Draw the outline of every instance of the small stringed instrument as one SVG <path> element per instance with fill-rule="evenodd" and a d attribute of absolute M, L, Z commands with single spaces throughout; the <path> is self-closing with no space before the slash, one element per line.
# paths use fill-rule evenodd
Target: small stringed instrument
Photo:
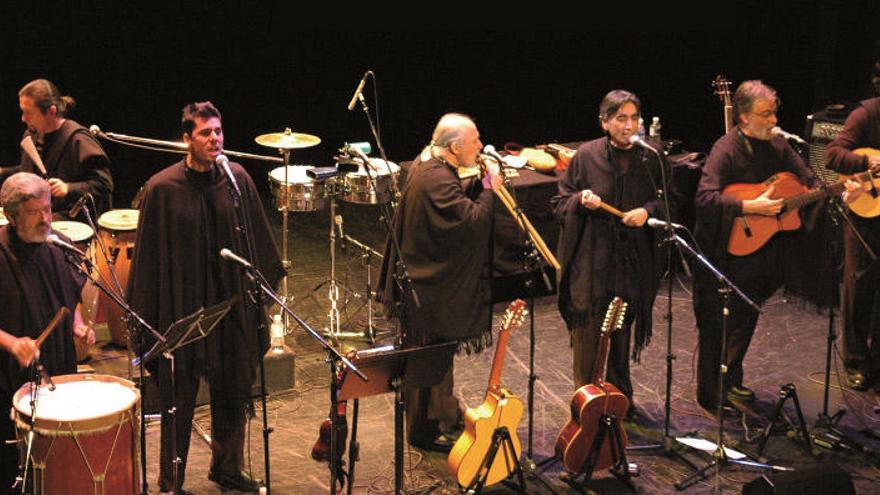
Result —
<path fill-rule="evenodd" d="M 319 437 L 313 446 L 311 452 L 311 456 L 315 461 L 324 462 L 330 462 L 331 444 L 333 423 L 332 404 L 331 405 L 330 414 L 322 423 L 319 428 Z M 337 402 L 337 411 L 336 418 L 339 431 L 335 452 L 340 460 L 345 453 L 348 430 L 348 425 L 346 415 L 347 405 L 347 401 L 342 400 Z M 346 352 L 346 357 L 351 361 L 357 360 L 357 350 L 351 349 Z M 347 371 L 343 365 L 336 373 L 340 377 Z"/>
<path fill-rule="evenodd" d="M 873 189 L 867 181 L 868 171 L 855 175 L 865 180 L 863 185 L 865 192 L 848 204 L 848 207 L 856 214 L 864 218 L 874 218 L 880 215 L 880 194 L 877 193 L 880 191 L 880 179 L 872 177 Z M 865 156 L 880 155 L 880 150 L 872 148 L 860 148 L 853 151 L 856 154 Z"/>
<path fill-rule="evenodd" d="M 730 90 L 730 82 L 720 75 L 717 74 L 712 84 L 714 89 L 714 93 L 720 98 L 723 105 L 724 115 L 725 133 L 729 132 L 735 125 L 734 112 Z"/>
<path fill-rule="evenodd" d="M 801 184 L 797 176 L 789 172 L 780 172 L 758 184 L 744 183 L 730 184 L 724 188 L 723 194 L 742 200 L 755 199 L 772 186 L 776 186 L 774 192 L 770 195 L 770 199 L 784 199 L 781 213 L 775 216 L 757 215 L 743 215 L 734 219 L 727 248 L 728 253 L 738 256 L 744 256 L 755 252 L 765 244 L 778 232 L 797 230 L 801 225 L 798 208 L 820 200 L 827 196 L 842 193 L 845 188 L 843 179 L 831 185 L 817 189 L 809 190 Z M 866 172 L 852 177 L 868 179 L 869 174 Z"/>
<path fill-rule="evenodd" d="M 534 148 L 523 148 L 519 153 L 519 155 L 525 158 L 530 166 L 531 166 L 537 171 L 547 173 L 552 173 L 556 167 L 556 158 L 545 150 Z"/>
<path fill-rule="evenodd" d="M 565 146 L 551 143 L 542 147 L 546 151 L 556 159 L 556 170 L 561 172 L 566 170 L 577 151 Z"/>
<path fill-rule="evenodd" d="M 521 445 L 516 431 L 524 410 L 521 399 L 501 386 L 501 377 L 510 331 L 521 324 L 528 312 L 524 300 L 518 299 L 510 303 L 502 321 L 502 327 L 499 333 L 485 400 L 479 408 L 468 408 L 465 414 L 465 429 L 448 455 L 448 470 L 462 487 L 467 487 L 479 476 L 485 475 L 485 487 L 503 480 L 511 474 L 510 469 L 517 464 L 521 453 Z M 512 441 L 514 451 L 512 459 L 504 448 L 500 448 L 490 466 L 483 466 L 486 455 L 491 446 L 495 430 L 506 427 Z"/>
<path fill-rule="evenodd" d="M 611 414 L 616 418 L 617 428 L 621 434 L 622 448 L 626 446 L 626 433 L 619 421 L 625 416 L 630 403 L 625 395 L 611 383 L 605 382 L 605 369 L 611 334 L 622 327 L 627 305 L 621 298 L 615 297 L 609 304 L 601 330 L 599 353 L 592 382 L 579 388 L 574 394 L 571 401 L 571 418 L 560 432 L 555 445 L 555 452 L 565 468 L 570 472 L 581 473 L 598 430 L 601 417 L 606 414 Z M 610 438 L 605 437 L 595 464 L 590 468 L 594 471 L 605 469 L 613 465 L 615 461 L 611 451 Z"/>

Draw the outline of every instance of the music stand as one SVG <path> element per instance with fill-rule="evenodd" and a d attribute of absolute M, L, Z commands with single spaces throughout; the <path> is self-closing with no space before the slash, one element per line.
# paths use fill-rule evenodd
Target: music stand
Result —
<path fill-rule="evenodd" d="M 157 340 L 151 349 L 144 354 L 142 359 L 138 357 L 133 360 L 133 365 L 147 364 L 161 355 L 165 357 L 170 363 L 170 389 L 171 407 L 167 412 L 172 420 L 171 449 L 173 457 L 172 464 L 173 490 L 176 494 L 179 490 L 178 483 L 179 465 L 181 461 L 178 455 L 176 442 L 177 432 L 176 402 L 175 391 L 175 368 L 173 352 L 192 343 L 208 336 L 231 309 L 239 300 L 240 296 L 235 296 L 207 309 L 203 308 L 190 315 L 180 319 L 170 325 L 164 334 L 165 341 Z"/>
<path fill-rule="evenodd" d="M 457 341 L 408 349 L 394 350 L 384 353 L 367 356 L 357 360 L 357 366 L 370 379 L 367 381 L 359 380 L 347 380 L 348 374 L 343 374 L 339 386 L 338 400 L 354 399 L 391 392 L 395 392 L 395 494 L 401 494 L 403 471 L 403 423 L 404 403 L 402 392 L 404 388 L 427 387 L 439 384 L 451 365 L 457 346 Z M 349 450 L 349 461 L 352 472 L 354 460 Z M 353 478 L 349 476 L 349 488 L 353 483 Z"/>

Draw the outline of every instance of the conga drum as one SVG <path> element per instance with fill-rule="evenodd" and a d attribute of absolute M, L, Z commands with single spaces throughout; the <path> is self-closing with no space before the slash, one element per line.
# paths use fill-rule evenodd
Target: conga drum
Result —
<path fill-rule="evenodd" d="M 140 394 L 131 381 L 108 375 L 61 375 L 53 378 L 57 390 L 51 392 L 47 386 L 39 387 L 28 477 L 32 494 L 136 494 L 139 490 L 139 474 L 138 470 L 139 446 Z M 22 463 L 25 459 L 31 416 L 31 383 L 21 387 L 13 397 L 13 411 Z"/>
<path fill-rule="evenodd" d="M 139 211 L 132 209 L 119 209 L 106 212 L 98 218 L 99 233 L 106 249 L 107 258 L 95 245 L 95 262 L 101 277 L 113 286 L 110 264 L 107 257 L 113 260 L 116 274 L 123 292 L 127 286 L 134 248 L 139 215 Z M 114 301 L 101 292 L 98 297 L 98 304 L 101 313 L 106 320 L 113 342 L 121 346 L 128 346 L 128 333 L 124 319 L 125 313 Z"/>

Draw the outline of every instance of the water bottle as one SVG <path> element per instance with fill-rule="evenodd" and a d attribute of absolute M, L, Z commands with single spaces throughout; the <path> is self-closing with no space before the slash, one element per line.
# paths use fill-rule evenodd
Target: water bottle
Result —
<path fill-rule="evenodd" d="M 638 123 L 638 129 L 637 133 L 640 138 L 644 139 L 646 134 L 645 131 L 644 122 L 643 118 L 640 117 Z"/>
<path fill-rule="evenodd" d="M 656 143 L 661 143 L 661 131 L 662 127 L 658 116 L 654 116 L 652 119 L 652 122 L 649 127 L 649 140 Z"/>

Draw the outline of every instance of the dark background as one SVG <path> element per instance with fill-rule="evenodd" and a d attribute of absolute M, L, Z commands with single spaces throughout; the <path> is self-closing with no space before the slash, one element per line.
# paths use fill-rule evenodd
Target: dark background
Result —
<path fill-rule="evenodd" d="M 179 139 L 180 108 L 192 100 L 212 100 L 223 112 L 227 149 L 275 155 L 252 142 L 255 136 L 288 128 L 322 137 L 322 145 L 294 153 L 294 162 L 327 166 L 342 142 L 372 139 L 363 113 L 344 109 L 364 70 L 372 69 L 378 78 L 378 106 L 370 83 L 365 91 L 371 108 L 378 111 L 385 147 L 392 161 L 410 160 L 428 140 L 437 117 L 451 110 L 475 116 L 485 141 L 499 146 L 510 140 L 525 144 L 582 140 L 600 135 L 596 119 L 599 100 L 609 89 L 626 88 L 641 96 L 645 119 L 660 115 L 665 138 L 680 138 L 690 150 L 707 150 L 723 130 L 721 104 L 709 85 L 717 73 L 736 83 L 756 77 L 777 88 L 783 100 L 779 125 L 797 134 L 803 130 L 805 116 L 833 102 L 855 101 L 870 95 L 869 70 L 878 48 L 871 26 L 880 25 L 878 2 L 741 2 L 711 5 L 701 12 L 671 12 L 658 9 L 637 17 L 620 6 L 621 12 L 562 11 L 552 6 L 506 7 L 504 14 L 485 6 L 480 13 L 465 5 L 426 4 L 408 8 L 409 19 L 391 22 L 385 16 L 357 17 L 368 5 L 325 4 L 326 14 L 319 21 L 301 19 L 307 3 L 291 3 L 281 10 L 267 2 L 229 4 L 182 2 L 176 10 L 160 12 L 137 5 L 64 5 L 71 11 L 6 6 L 0 96 L 0 165 L 17 163 L 20 131 L 17 90 L 29 80 L 46 76 L 79 102 L 71 117 L 87 126 L 96 124 L 106 131 L 163 139 Z M 177 159 L 172 155 L 136 150 L 105 142 L 117 186 L 116 207 L 124 206 L 147 177 Z M 261 189 L 272 163 L 245 162 Z"/>

